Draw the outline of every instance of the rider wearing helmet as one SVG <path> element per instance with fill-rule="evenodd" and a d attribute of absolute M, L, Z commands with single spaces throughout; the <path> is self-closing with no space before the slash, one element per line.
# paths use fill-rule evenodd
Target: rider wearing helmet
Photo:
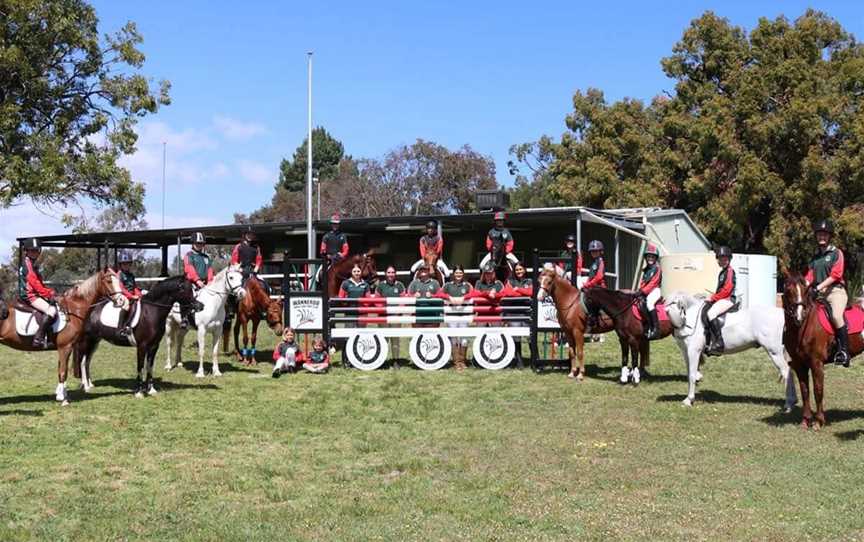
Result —
<path fill-rule="evenodd" d="M 662 276 L 660 267 L 658 262 L 659 252 L 656 246 L 648 243 L 643 256 L 645 263 L 639 287 L 638 295 L 644 299 L 644 308 L 646 312 L 648 325 L 645 333 L 645 337 L 650 340 L 657 337 L 659 329 L 658 317 L 655 307 L 661 296 L 661 288 Z"/>
<path fill-rule="evenodd" d="M 136 283 L 136 279 L 131 269 L 134 258 L 131 252 L 127 251 L 121 251 L 118 256 L 118 266 L 112 270 L 117 276 L 119 280 L 120 290 L 122 294 L 127 300 L 132 301 L 140 299 L 142 294 Z M 132 330 L 129 325 L 129 321 L 133 312 L 131 303 L 128 310 L 121 312 L 122 322 L 117 323 L 120 330 L 120 335 L 124 336 L 130 340 L 132 335 Z"/>
<path fill-rule="evenodd" d="M 438 230 L 438 225 L 435 220 L 431 220 L 426 223 L 426 233 L 420 237 L 419 244 L 420 259 L 412 265 L 411 270 L 412 274 L 416 272 L 425 261 L 427 250 L 433 250 L 438 254 L 437 267 L 445 279 L 450 276 L 450 270 L 445 263 L 443 259 L 443 237 Z"/>
<path fill-rule="evenodd" d="M 708 328 L 711 339 L 709 346 L 705 351 L 705 355 L 719 355 L 723 353 L 725 346 L 718 317 L 724 314 L 734 306 L 736 299 L 735 293 L 736 283 L 735 270 L 731 267 L 732 251 L 728 246 L 720 246 L 715 253 L 720 269 L 716 291 L 708 300 L 709 308 L 707 312 Z"/>
<path fill-rule="evenodd" d="M 349 251 L 349 247 L 346 234 L 340 231 L 341 220 L 339 214 L 333 214 L 330 220 L 331 231 L 325 234 L 322 238 L 319 251 L 328 261 L 330 266 L 348 257 Z"/>
<path fill-rule="evenodd" d="M 203 233 L 199 232 L 195 232 L 192 237 L 192 250 L 186 253 L 184 257 L 184 270 L 186 278 L 198 289 L 202 288 L 207 284 L 212 281 L 214 275 L 210 257 L 204 251 L 206 244 L 206 239 Z"/>
<path fill-rule="evenodd" d="M 607 287 L 605 280 L 605 266 L 603 258 L 604 246 L 602 242 L 598 240 L 593 240 L 589 243 L 588 250 L 592 258 L 592 262 L 588 272 L 588 278 L 584 284 L 582 289 L 587 289 L 596 287 L 605 288 Z"/>
<path fill-rule="evenodd" d="M 834 231 L 833 226 L 828 220 L 821 220 L 816 225 L 814 229 L 818 247 L 817 251 L 809 264 L 805 279 L 808 285 L 816 289 L 818 293 L 823 295 L 830 308 L 830 319 L 835 330 L 836 346 L 834 362 L 849 367 L 848 341 L 847 325 L 843 315 L 848 301 L 848 296 L 845 286 L 844 274 L 845 268 L 843 252 L 831 243 Z"/>
<path fill-rule="evenodd" d="M 34 308 L 45 315 L 33 339 L 32 344 L 34 348 L 45 348 L 47 344 L 46 337 L 47 331 L 54 322 L 58 314 L 55 298 L 55 292 L 44 284 L 37 261 L 41 253 L 41 246 L 38 240 L 34 238 L 21 242 L 24 253 L 18 272 L 18 293 L 19 301 Z"/>
<path fill-rule="evenodd" d="M 495 257 L 497 261 L 502 252 L 513 266 L 519 261 L 513 253 L 514 241 L 512 234 L 504 227 L 505 217 L 505 213 L 500 211 L 494 214 L 494 227 L 488 231 L 486 242 L 487 254 L 481 261 L 480 265 L 481 269 L 485 267 L 486 263 L 491 261 Z"/>
<path fill-rule="evenodd" d="M 257 236 L 250 226 L 244 231 L 239 243 L 234 246 L 230 261 L 231 265 L 240 265 L 243 276 L 244 285 L 249 276 L 259 272 L 263 264 L 263 259 L 262 254 L 257 242 Z"/>
<path fill-rule="evenodd" d="M 578 278 L 581 274 L 583 263 L 581 253 L 577 247 L 577 237 L 573 234 L 568 234 L 565 239 L 565 248 L 558 254 L 562 259 L 557 263 L 556 268 L 558 274 L 563 276 L 568 279 L 575 285 Z M 572 272 L 574 257 L 576 262 L 576 274 Z"/>

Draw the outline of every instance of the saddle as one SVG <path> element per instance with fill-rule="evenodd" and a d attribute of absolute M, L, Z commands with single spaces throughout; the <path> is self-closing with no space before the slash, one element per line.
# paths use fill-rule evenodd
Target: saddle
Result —
<path fill-rule="evenodd" d="M 643 319 L 643 308 L 647 313 L 647 309 L 644 300 L 638 303 L 634 303 L 631 307 L 632 313 L 637 320 L 642 321 Z M 661 301 L 658 301 L 655 305 L 655 309 L 657 312 L 658 322 L 668 321 L 669 318 L 665 308 L 665 304 Z"/>
<path fill-rule="evenodd" d="M 12 303 L 12 308 L 15 314 L 15 322 L 17 334 L 22 337 L 33 337 L 47 316 L 43 313 L 15 298 Z M 46 338 L 48 342 L 53 343 L 53 337 L 65 328 L 67 321 L 66 313 L 57 306 L 58 314 Z"/>
<path fill-rule="evenodd" d="M 864 329 L 864 308 L 858 305 L 854 305 L 851 307 L 847 307 L 844 314 L 847 325 L 848 334 L 861 333 Z M 825 332 L 832 336 L 834 335 L 834 330 L 829 313 L 829 308 L 820 303 L 820 307 L 818 310 L 818 320 Z"/>
<path fill-rule="evenodd" d="M 111 328 L 118 328 L 122 309 L 109 302 L 105 302 L 100 312 L 100 322 L 103 326 Z M 140 319 L 141 312 L 140 308 L 141 304 L 141 300 L 135 300 L 130 305 L 129 309 L 132 313 L 128 321 L 130 328 L 134 329 L 137 325 Z"/>

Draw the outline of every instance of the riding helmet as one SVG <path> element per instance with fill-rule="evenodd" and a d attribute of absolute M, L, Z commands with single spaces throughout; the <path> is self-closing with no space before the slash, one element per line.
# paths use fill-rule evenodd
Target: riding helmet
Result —
<path fill-rule="evenodd" d="M 659 251 L 655 244 L 648 244 L 644 252 L 643 257 L 647 256 L 652 255 L 658 258 L 659 258 Z"/>
<path fill-rule="evenodd" d="M 589 252 L 594 251 L 602 251 L 604 250 L 604 246 L 602 242 L 598 240 L 592 240 L 589 244 L 588 248 Z"/>
<path fill-rule="evenodd" d="M 733 257 L 732 251 L 730 247 L 723 245 L 725 246 L 719 246 L 716 251 L 716 257 L 719 258 L 725 256 L 731 258 Z"/>
<path fill-rule="evenodd" d="M 437 224 L 436 221 L 432 220 L 431 220 L 426 223 L 426 228 L 437 228 Z"/>
<path fill-rule="evenodd" d="M 21 241 L 21 248 L 25 250 L 32 249 L 41 249 L 41 244 L 37 238 L 28 238 Z"/>
<path fill-rule="evenodd" d="M 337 225 L 341 223 L 341 219 L 339 215 L 334 213 L 331 217 L 330 222 L 331 225 L 335 224 Z"/>
<path fill-rule="evenodd" d="M 824 219 L 817 222 L 814 227 L 814 233 L 822 231 L 826 232 L 833 235 L 834 231 L 833 225 L 828 219 Z"/>
<path fill-rule="evenodd" d="M 572 242 L 576 243 L 577 241 L 576 235 L 572 234 L 568 234 L 565 239 L 565 243 L 568 242 Z"/>
<path fill-rule="evenodd" d="M 490 272 L 494 272 L 495 270 L 495 266 L 490 262 L 488 262 L 483 266 L 482 271 L 483 273 Z"/>
<path fill-rule="evenodd" d="M 118 263 L 130 263 L 134 261 L 134 258 L 131 251 L 124 250 L 119 252 L 118 257 Z"/>
<path fill-rule="evenodd" d="M 206 240 L 205 235 L 201 232 L 195 232 L 192 236 L 192 243 L 195 244 L 205 244 Z"/>
<path fill-rule="evenodd" d="M 253 230 L 251 226 L 248 226 L 244 232 L 243 235 L 244 239 L 245 238 L 250 242 L 254 241 L 258 238 L 256 234 Z"/>
<path fill-rule="evenodd" d="M 506 219 L 505 213 L 503 211 L 499 211 L 494 214 L 493 220 L 498 221 L 498 220 L 502 220 L 502 221 Z"/>

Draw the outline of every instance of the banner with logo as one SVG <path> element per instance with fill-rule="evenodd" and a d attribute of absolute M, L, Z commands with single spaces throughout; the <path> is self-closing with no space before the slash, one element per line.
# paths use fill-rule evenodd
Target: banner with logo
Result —
<path fill-rule="evenodd" d="M 323 329 L 324 319 L 323 308 L 323 298 L 310 296 L 294 297 L 289 297 L 289 326 L 298 331 L 321 332 Z"/>

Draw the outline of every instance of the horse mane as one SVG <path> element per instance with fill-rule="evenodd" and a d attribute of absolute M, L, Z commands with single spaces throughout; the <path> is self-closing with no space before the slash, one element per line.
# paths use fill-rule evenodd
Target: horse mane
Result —
<path fill-rule="evenodd" d="M 603 288 L 590 288 L 585 291 L 586 299 L 590 298 L 602 305 L 609 304 L 613 312 L 623 310 L 628 305 L 633 303 L 635 294 L 629 293 Z"/>
<path fill-rule="evenodd" d="M 96 273 L 89 277 L 79 284 L 75 286 L 66 293 L 67 296 L 83 299 L 88 298 L 92 298 L 96 296 L 103 271 L 97 271 Z"/>
<path fill-rule="evenodd" d="M 666 306 L 682 303 L 686 309 L 697 303 L 704 300 L 705 296 L 700 294 L 692 295 L 683 291 L 676 291 L 666 298 Z"/>
<path fill-rule="evenodd" d="M 169 289 L 169 285 L 173 286 L 178 282 L 185 279 L 185 275 L 177 275 L 165 279 L 155 284 L 143 298 L 152 301 L 160 298 L 167 294 Z"/>

